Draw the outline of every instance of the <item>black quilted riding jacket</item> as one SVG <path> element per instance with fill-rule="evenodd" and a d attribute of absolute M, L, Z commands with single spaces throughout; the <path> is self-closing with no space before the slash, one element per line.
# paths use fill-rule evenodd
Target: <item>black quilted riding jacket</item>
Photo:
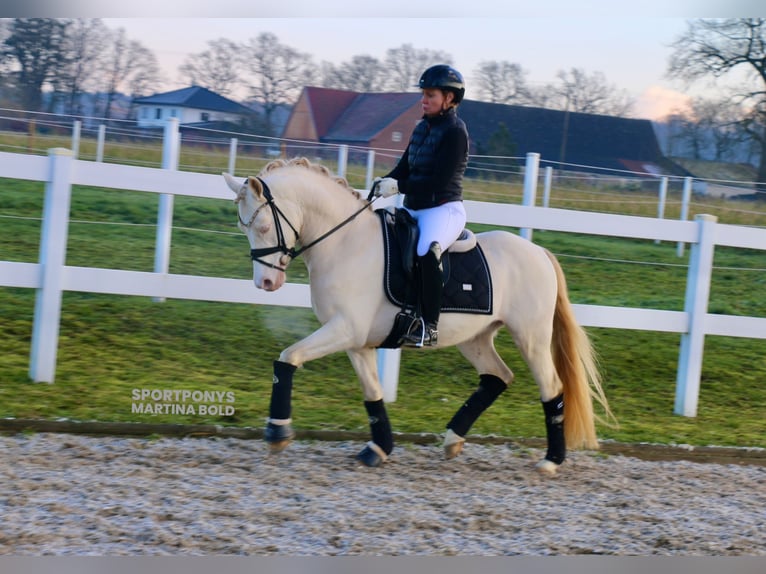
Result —
<path fill-rule="evenodd" d="M 468 159 L 468 133 L 464 122 L 457 115 L 454 107 L 438 116 L 432 117 L 424 116 L 414 129 L 407 147 L 395 168 L 386 177 L 397 179 L 399 191 L 405 195 L 404 205 L 412 209 L 423 209 L 462 199 L 462 182 Z"/>

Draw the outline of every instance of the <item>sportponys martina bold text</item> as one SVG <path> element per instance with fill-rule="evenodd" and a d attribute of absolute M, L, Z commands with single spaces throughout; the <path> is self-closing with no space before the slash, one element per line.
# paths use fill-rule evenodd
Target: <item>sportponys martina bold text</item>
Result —
<path fill-rule="evenodd" d="M 235 412 L 234 403 L 236 398 L 233 391 L 204 391 L 194 390 L 133 388 L 132 393 L 131 413 L 154 415 L 160 414 L 191 415 L 232 416 Z"/>

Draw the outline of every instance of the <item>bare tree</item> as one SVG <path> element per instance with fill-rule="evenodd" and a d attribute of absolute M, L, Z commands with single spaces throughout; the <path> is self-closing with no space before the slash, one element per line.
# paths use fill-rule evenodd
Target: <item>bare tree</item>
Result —
<path fill-rule="evenodd" d="M 273 115 L 279 104 L 294 103 L 304 86 L 312 81 L 313 69 L 311 56 L 300 52 L 279 42 L 277 36 L 271 33 L 265 32 L 249 40 L 245 48 L 244 63 L 253 74 L 250 85 L 250 91 L 255 100 L 262 104 L 268 129 L 273 131 Z"/>
<path fill-rule="evenodd" d="M 663 136 L 667 143 L 665 155 L 717 161 L 750 162 L 751 138 L 744 129 L 743 122 L 746 116 L 746 112 L 734 97 L 724 95 L 716 98 L 705 98 L 699 97 L 691 99 L 689 104 L 682 109 L 676 109 L 666 116 L 661 123 Z"/>
<path fill-rule="evenodd" d="M 354 55 L 349 62 L 344 62 L 337 66 L 328 62 L 323 62 L 321 67 L 322 83 L 324 87 L 362 92 L 371 92 L 383 90 L 385 82 L 385 66 L 377 59 L 368 55 Z"/>
<path fill-rule="evenodd" d="M 747 71 L 751 82 L 740 94 L 740 101 L 749 107 L 750 111 L 743 125 L 753 139 L 760 143 L 760 158 L 757 178 L 762 187 L 766 187 L 766 18 L 738 18 L 736 19 L 694 20 L 687 22 L 687 29 L 672 45 L 673 49 L 667 70 L 668 76 L 682 79 L 691 83 L 706 77 L 719 78 L 735 70 Z"/>
<path fill-rule="evenodd" d="M 452 65 L 453 60 L 452 56 L 445 52 L 426 49 L 416 49 L 410 44 L 405 44 L 399 47 L 387 50 L 384 63 L 388 77 L 385 86 L 387 90 L 402 92 L 414 91 L 416 87 L 421 74 L 431 65 L 440 64 Z"/>
<path fill-rule="evenodd" d="M 523 70 L 520 64 L 503 61 L 481 61 L 478 69 L 473 75 L 476 87 L 475 92 L 480 100 L 496 103 L 507 104 L 523 104 L 530 102 L 530 91 L 526 83 L 525 76 L 527 72 Z"/>
<path fill-rule="evenodd" d="M 160 70 L 159 65 L 153 52 L 144 46 L 137 42 L 131 42 L 130 47 L 134 61 L 141 62 L 141 64 L 133 69 L 132 73 L 128 75 L 125 85 L 127 94 L 133 99 L 149 95 L 157 89 L 160 81 Z"/>
<path fill-rule="evenodd" d="M 634 103 L 625 90 L 620 91 L 612 85 L 608 84 L 602 72 L 596 72 L 589 74 L 581 68 L 573 68 L 568 71 L 560 70 L 557 74 L 558 84 L 546 88 L 549 94 L 555 95 L 555 102 L 554 107 L 572 112 L 621 116 L 629 115 Z"/>
<path fill-rule="evenodd" d="M 112 118 L 112 106 L 119 93 L 133 94 L 132 90 L 136 90 L 136 95 L 141 95 L 158 84 L 159 67 L 153 53 L 137 41 L 132 41 L 128 39 L 122 27 L 110 33 L 109 43 L 104 53 L 103 68 L 103 84 L 106 97 L 102 116 L 107 119 Z"/>
<path fill-rule="evenodd" d="M 209 41 L 207 50 L 187 57 L 179 69 L 182 76 L 188 83 L 204 87 L 225 96 L 229 96 L 242 80 L 239 74 L 239 70 L 242 63 L 242 49 L 240 45 L 228 39 L 222 38 L 217 40 Z"/>
<path fill-rule="evenodd" d="M 10 36 L 11 32 L 10 28 L 12 19 L 0 19 L 0 100 L 6 106 L 12 105 L 9 103 L 15 90 L 16 84 L 12 71 L 12 55 L 6 48 L 5 41 Z"/>
<path fill-rule="evenodd" d="M 2 45 L 3 59 L 10 62 L 13 67 L 17 68 L 15 84 L 26 109 L 37 111 L 41 110 L 43 101 L 43 88 L 52 82 L 60 67 L 66 63 L 65 43 L 68 21 L 59 19 L 39 18 L 22 19 L 13 19 L 10 25 L 10 30 Z"/>
<path fill-rule="evenodd" d="M 691 159 L 706 159 L 710 156 L 706 153 L 710 146 L 712 126 L 715 124 L 715 111 L 703 100 L 698 98 L 693 100 L 690 108 L 687 113 L 683 115 L 679 118 L 677 135 L 685 144 Z"/>
<path fill-rule="evenodd" d="M 65 109 L 70 113 L 80 115 L 83 110 L 82 95 L 90 88 L 94 87 L 94 80 L 98 72 L 100 59 L 104 51 L 108 34 L 108 30 L 101 19 L 72 19 L 65 42 L 66 58 L 65 64 L 61 66 L 55 76 L 54 81 L 56 91 L 62 94 L 64 98 Z"/>
<path fill-rule="evenodd" d="M 739 161 L 738 156 L 741 147 L 749 137 L 744 130 L 742 123 L 745 116 L 743 109 L 733 98 L 724 96 L 720 98 L 696 98 L 692 100 L 691 109 L 694 119 L 699 126 L 700 132 L 704 134 L 707 157 L 716 161 Z"/>
<path fill-rule="evenodd" d="M 747 148 L 746 154 L 748 158 L 747 162 L 756 165 L 763 166 L 764 161 L 763 156 L 763 151 L 764 147 L 763 142 L 766 137 L 766 113 L 754 106 L 742 121 L 741 126 L 748 137 L 746 142 Z M 764 185 L 760 183 L 759 188 L 763 189 Z M 759 181 L 763 181 L 759 175 Z M 759 174 L 763 170 L 759 169 Z"/>
<path fill-rule="evenodd" d="M 682 157 L 686 154 L 685 129 L 685 125 L 688 120 L 687 118 L 688 112 L 683 110 L 674 109 L 663 119 L 664 129 L 661 133 L 664 134 L 662 138 L 658 136 L 661 146 L 663 138 L 665 142 L 664 154 L 669 157 Z"/>

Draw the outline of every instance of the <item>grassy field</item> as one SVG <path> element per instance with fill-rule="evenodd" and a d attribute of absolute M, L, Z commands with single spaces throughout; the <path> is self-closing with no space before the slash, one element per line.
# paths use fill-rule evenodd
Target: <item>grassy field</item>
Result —
<path fill-rule="evenodd" d="M 267 412 L 273 361 L 282 349 L 318 327 L 310 310 L 173 300 L 157 303 L 145 298 L 74 293 L 64 294 L 56 378 L 53 385 L 29 383 L 28 367 L 35 292 L 27 289 L 0 288 L 0 417 L 221 424 L 261 427 Z M 766 447 L 766 363 L 763 340 L 707 337 L 698 417 L 688 418 L 672 415 L 680 335 L 619 330 L 589 329 L 600 358 L 606 392 L 620 427 L 599 426 L 599 437 L 618 441 L 753 446 Z M 675 244 L 605 238 L 537 231 L 534 239 L 561 257 L 573 302 L 682 310 L 687 259 L 677 257 Z M 149 271 L 153 267 L 156 199 L 153 195 L 78 187 L 73 193 L 67 264 Z M 453 350 L 403 354 L 398 399 L 388 407 L 395 431 L 437 433 L 478 384 L 477 376 L 457 351 Z M 250 278 L 247 241 L 236 231 L 233 204 L 177 196 L 170 273 Z M 361 391 L 344 353 L 309 363 L 295 375 L 294 425 L 304 429 L 368 430 Z M 717 313 L 766 316 L 766 257 L 763 251 L 718 249 L 709 309 Z M 543 437 L 542 412 L 534 384 L 507 333 L 497 337 L 498 349 L 516 373 L 516 382 L 474 426 L 472 433 L 516 437 Z M 37 261 L 43 184 L 0 179 L 0 260 Z M 234 416 L 152 415 L 131 413 L 134 389 L 233 391 L 235 412 Z M 700 200 L 692 211 L 716 213 L 730 223 L 764 224 L 741 206 Z M 513 185 L 481 184 L 493 197 L 513 194 Z M 632 193 L 631 198 L 646 199 L 641 215 L 656 215 L 651 194 Z M 305 270 L 299 259 L 290 270 L 289 281 L 306 282 Z M 563 190 L 553 196 L 562 205 L 586 192 Z M 467 196 L 480 197 L 479 184 L 472 184 Z M 605 211 L 613 210 L 611 198 L 602 205 Z"/>

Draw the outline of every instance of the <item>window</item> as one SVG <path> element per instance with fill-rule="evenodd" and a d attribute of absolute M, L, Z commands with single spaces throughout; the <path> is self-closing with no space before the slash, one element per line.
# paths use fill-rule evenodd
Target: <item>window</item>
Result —
<path fill-rule="evenodd" d="M 176 118 L 177 116 L 177 109 L 173 108 L 172 110 L 171 108 L 170 114 L 172 118 Z"/>
<path fill-rule="evenodd" d="M 201 121 L 205 122 L 209 121 L 209 113 L 205 112 L 201 112 L 200 116 L 201 120 Z"/>
<path fill-rule="evenodd" d="M 402 141 L 402 132 L 398 131 L 394 131 L 393 133 L 392 131 L 391 138 L 392 142 L 396 142 L 397 143 Z"/>
<path fill-rule="evenodd" d="M 155 119 L 162 119 L 162 109 L 160 108 L 156 108 L 155 113 Z"/>

